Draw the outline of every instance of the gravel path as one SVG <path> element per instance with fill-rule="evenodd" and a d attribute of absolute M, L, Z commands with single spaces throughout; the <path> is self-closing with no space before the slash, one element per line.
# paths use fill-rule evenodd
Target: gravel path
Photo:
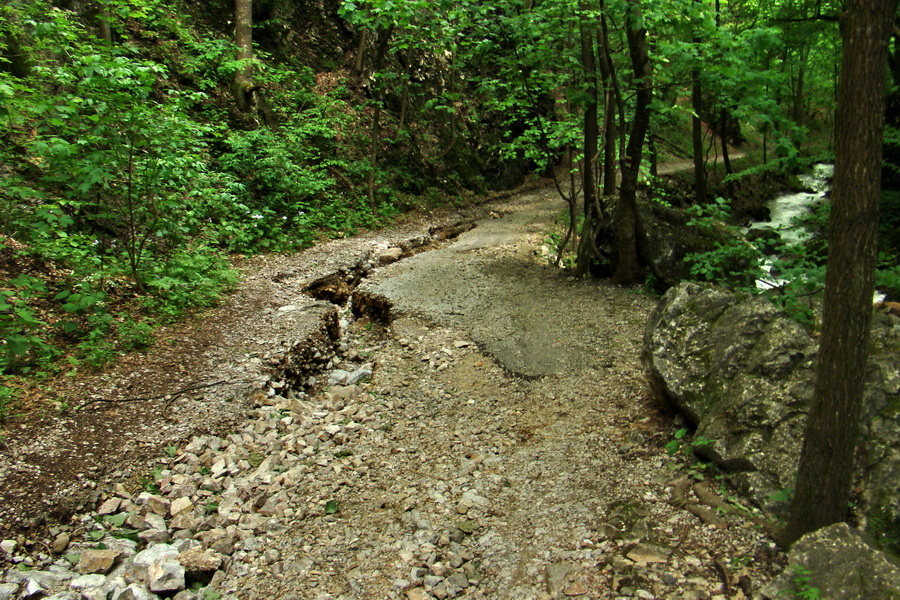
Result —
<path fill-rule="evenodd" d="M 163 405 L 169 410 L 158 426 L 176 427 L 181 437 L 142 441 L 145 454 L 110 468 L 89 483 L 104 518 L 92 511 L 50 528 L 47 542 L 4 543 L 8 560 L 35 568 L 65 571 L 64 552 L 85 552 L 110 529 L 118 513 L 149 544 L 205 553 L 207 575 L 195 580 L 229 599 L 340 600 L 462 598 L 497 600 L 633 598 L 749 598 L 771 578 L 780 560 L 771 541 L 754 521 L 721 497 L 728 492 L 712 474 L 692 469 L 681 451 L 670 457 L 665 449 L 678 427 L 651 405 L 639 360 L 642 330 L 656 300 L 639 292 L 594 281 L 575 281 L 540 257 L 539 246 L 563 203 L 547 189 L 484 208 L 476 227 L 428 251 L 416 253 L 441 232 L 424 237 L 416 227 L 337 242 L 291 257 L 268 257 L 249 264 L 242 288 L 203 333 L 208 342 L 194 357 L 182 356 L 186 381 L 242 381 L 236 389 L 192 393 L 182 404 L 165 397 L 147 405 L 138 422 L 145 436 L 157 426 L 152 407 Z M 104 591 L 151 584 L 131 566 L 80 566 L 79 572 L 99 575 L 93 584 Z M 158 458 L 156 497 L 116 483 L 142 471 L 141 456 L 167 446 L 168 457 Z M 295 340 L 300 323 L 342 336 L 310 350 Z M 334 308 L 303 293 L 312 290 L 321 297 L 355 297 L 355 307 Z M 12 472 L 24 471 L 18 463 L 40 451 L 19 452 L 14 438 Z M 157 354 L 143 370 L 167 373 L 164 358 Z M 76 438 L 77 418 L 53 429 L 60 444 L 63 426 Z M 217 597 L 182 589 L 177 600 Z M 4 581 L 27 585 L 12 569 Z M 124 424 L 109 436 L 132 435 Z M 33 556 L 15 555 L 24 546 L 34 548 Z"/>
<path fill-rule="evenodd" d="M 348 355 L 373 364 L 375 373 L 364 387 L 318 398 L 315 414 L 338 425 L 362 410 L 372 426 L 355 429 L 339 446 L 326 434 L 316 454 L 348 457 L 322 466 L 302 481 L 308 502 L 306 516 L 235 570 L 226 585 L 240 598 L 482 598 L 486 599 L 591 598 L 737 598 L 766 581 L 773 546 L 752 523 L 735 516 L 705 526 L 697 516 L 671 503 L 673 481 L 684 480 L 683 468 L 663 450 L 676 428 L 650 406 L 639 360 L 642 329 L 656 301 L 645 295 L 599 282 L 575 281 L 539 260 L 536 250 L 561 204 L 548 190 L 519 197 L 452 244 L 379 269 L 358 289 L 362 294 L 390 304 L 390 323 L 360 320 L 350 326 Z M 327 515 L 326 504 L 333 501 L 340 510 Z"/>

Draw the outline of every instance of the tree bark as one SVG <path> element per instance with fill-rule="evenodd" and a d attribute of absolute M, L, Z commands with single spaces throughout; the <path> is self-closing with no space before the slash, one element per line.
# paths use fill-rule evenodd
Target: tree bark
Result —
<path fill-rule="evenodd" d="M 100 38 L 105 42 L 107 46 L 112 47 L 111 11 L 109 5 L 105 3 L 100 4 L 98 18 L 99 24 Z"/>
<path fill-rule="evenodd" d="M 606 91 L 605 98 L 605 108 L 604 131 L 603 195 L 610 196 L 614 194 L 616 187 L 617 159 L 616 142 L 617 130 L 616 119 L 617 109 L 616 96 L 618 84 L 612 62 L 605 15 L 601 15 L 601 25 L 598 42 L 600 71 Z"/>
<path fill-rule="evenodd" d="M 789 521 L 781 536 L 782 544 L 789 546 L 804 534 L 847 518 L 856 448 L 861 425 L 860 417 L 869 338 L 877 247 L 876 243 L 885 101 L 886 52 L 891 22 L 897 7 L 897 0 L 851 0 L 846 3 L 841 22 L 843 46 L 836 118 L 837 138 L 822 332 L 814 394 L 799 464 L 797 487 Z"/>
<path fill-rule="evenodd" d="M 243 111 L 248 109 L 251 104 L 251 100 L 248 96 L 252 93 L 252 65 L 248 62 L 253 59 L 252 40 L 252 0 L 235 0 L 235 43 L 237 47 L 236 57 L 238 61 L 244 61 L 243 65 L 238 68 L 235 74 L 234 89 L 234 96 L 239 109 Z"/>
<path fill-rule="evenodd" d="M 364 65 L 365 49 L 368 36 L 368 30 L 364 28 L 361 32 L 352 74 L 353 77 L 356 82 L 356 86 L 360 84 Z"/>
<path fill-rule="evenodd" d="M 636 200 L 637 184 L 645 137 L 649 126 L 649 108 L 652 93 L 651 68 L 646 32 L 642 22 L 640 0 L 626 0 L 626 34 L 636 87 L 636 96 L 634 117 L 622 167 L 622 177 L 617 214 L 617 239 L 618 261 L 612 282 L 629 285 L 643 281 L 643 272 L 640 265 L 637 246 L 639 225 Z"/>
<path fill-rule="evenodd" d="M 706 204 L 706 179 L 703 148 L 703 135 L 701 115 L 702 111 L 702 87 L 699 67 L 692 69 L 691 73 L 692 81 L 692 108 L 693 112 L 692 121 L 692 139 L 694 170 L 695 201 L 699 204 Z M 696 32 L 692 40 L 699 53 L 701 39 Z M 695 3 L 700 4 L 703 0 L 695 0 Z"/>
<path fill-rule="evenodd" d="M 583 163 L 582 176 L 582 183 L 584 191 L 584 205 L 585 215 L 595 205 L 597 192 L 595 169 L 598 152 L 598 136 L 599 138 L 596 63 L 593 44 L 593 35 L 586 23 L 581 23 L 580 37 L 581 49 L 581 59 L 585 82 L 585 90 L 588 96 L 588 100 L 584 107 Z"/>
<path fill-rule="evenodd" d="M 582 176 L 584 221 L 580 244 L 576 250 L 576 277 L 583 277 L 588 275 L 593 257 L 591 251 L 593 225 L 599 217 L 597 213 L 597 192 L 596 171 L 599 133 L 598 118 L 597 62 L 594 50 L 594 38 L 593 33 L 587 23 L 581 21 L 580 26 L 581 61 L 588 100 L 584 107 L 583 160 Z M 570 231 L 575 230 L 576 200 L 574 185 L 570 190 L 571 199 L 570 206 Z M 583 11 L 586 7 L 583 1 L 581 7 Z"/>

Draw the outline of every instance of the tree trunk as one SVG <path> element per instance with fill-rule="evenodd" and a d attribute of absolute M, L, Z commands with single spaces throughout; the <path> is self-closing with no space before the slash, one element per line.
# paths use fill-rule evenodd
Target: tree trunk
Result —
<path fill-rule="evenodd" d="M 616 116 L 616 109 L 614 92 L 610 89 L 606 95 L 606 109 L 604 131 L 604 164 L 603 187 L 603 195 L 610 196 L 615 194 L 616 186 L 617 163 L 616 138 L 617 131 Z"/>
<path fill-rule="evenodd" d="M 788 546 L 808 532 L 846 519 L 853 477 L 854 458 L 861 424 L 860 417 L 869 338 L 877 247 L 876 241 L 885 99 L 886 49 L 891 22 L 897 6 L 897 0 L 853 0 L 846 3 L 841 22 L 843 49 L 836 118 L 837 135 L 823 323 L 814 394 L 799 464 L 797 488 L 788 524 L 781 536 L 782 543 Z"/>
<path fill-rule="evenodd" d="M 593 33 L 587 23 L 581 22 L 580 27 L 581 61 L 584 74 L 586 92 L 589 98 L 584 108 L 583 161 L 582 175 L 584 220 L 580 246 L 576 249 L 576 277 L 583 277 L 589 274 L 591 261 L 595 258 L 591 253 L 592 231 L 599 216 L 596 209 L 597 201 L 596 171 L 599 133 L 598 118 L 596 59 L 594 51 Z M 575 207 L 576 199 L 574 185 L 570 190 L 571 199 L 570 206 L 570 230 L 574 230 L 576 213 Z M 583 2 L 580 7 L 586 8 Z"/>
<path fill-rule="evenodd" d="M 583 163 L 582 176 L 582 182 L 584 193 L 585 214 L 595 205 L 597 192 L 595 169 L 598 151 L 598 113 L 596 63 L 593 44 L 593 35 L 586 23 L 581 23 L 580 37 L 581 47 L 581 59 L 585 82 L 585 90 L 588 96 L 588 100 L 584 107 Z"/>
<path fill-rule="evenodd" d="M 724 164 L 727 175 L 731 175 L 733 171 L 732 165 L 730 159 L 728 147 L 728 114 L 727 109 L 722 108 L 720 113 L 721 133 L 721 140 L 723 159 Z"/>
<path fill-rule="evenodd" d="M 618 263 L 612 280 L 617 283 L 629 285 L 639 283 L 643 280 L 643 273 L 639 261 L 637 243 L 639 226 L 636 201 L 637 183 L 645 138 L 649 124 L 649 108 L 652 93 L 651 68 L 646 32 L 642 23 L 640 0 L 626 0 L 626 34 L 634 75 L 636 90 L 635 111 L 622 169 L 622 177 L 617 214 L 617 237 Z"/>
<path fill-rule="evenodd" d="M 252 65 L 248 62 L 253 59 L 252 40 L 252 0 L 235 0 L 235 43 L 237 47 L 236 59 L 245 62 L 236 70 L 234 85 L 234 96 L 239 109 L 243 111 L 248 109 L 252 103 L 250 96 L 252 92 Z"/>
<path fill-rule="evenodd" d="M 379 152 L 379 145 L 381 134 L 381 119 L 383 96 L 383 91 L 377 79 L 374 83 L 374 95 L 375 107 L 372 121 L 369 154 L 369 171 L 367 175 L 367 194 L 369 206 L 373 213 L 377 210 L 376 185 L 376 175 Z M 373 69 L 376 74 L 382 69 L 387 52 L 389 43 L 394 29 L 393 25 L 382 31 L 378 41 L 373 65 Z"/>
<path fill-rule="evenodd" d="M 605 13 L 601 18 L 601 25 L 598 42 L 599 58 L 599 66 L 605 89 L 604 149 L 603 178 L 603 195 L 610 196 L 615 193 L 616 183 L 617 164 L 616 139 L 617 135 L 616 118 L 617 107 L 616 98 L 616 92 L 618 84 L 612 62 L 607 31 Z"/>
<path fill-rule="evenodd" d="M 614 106 L 618 117 L 618 128 L 614 127 L 611 133 L 614 139 L 616 133 L 619 133 L 619 146 L 618 155 L 624 156 L 626 139 L 625 132 L 625 105 L 614 64 L 612 58 L 613 54 L 611 48 L 604 0 L 600 0 L 599 5 L 601 10 L 600 25 L 600 37 L 599 44 L 602 49 L 601 60 L 601 69 L 605 69 L 608 76 L 608 82 L 611 87 L 613 101 L 609 106 Z M 615 152 L 609 154 L 614 157 Z M 615 118 L 612 123 L 615 124 Z"/>
<path fill-rule="evenodd" d="M 365 49 L 368 36 L 368 29 L 363 29 L 360 35 L 358 47 L 353 69 L 352 75 L 358 86 L 361 81 L 361 76 L 363 71 L 364 65 Z"/>
<path fill-rule="evenodd" d="M 699 204 L 706 204 L 706 180 L 703 147 L 703 134 L 701 117 L 702 111 L 702 87 L 699 68 L 694 68 L 691 73 L 692 81 L 692 108 L 693 112 L 692 121 L 692 137 L 694 172 L 695 201 Z M 696 33 L 692 43 L 699 49 L 701 39 Z M 695 0 L 698 5 L 703 0 Z"/>
<path fill-rule="evenodd" d="M 100 37 L 106 44 L 107 46 L 112 47 L 111 11 L 109 5 L 105 2 L 100 4 L 98 17 Z"/>

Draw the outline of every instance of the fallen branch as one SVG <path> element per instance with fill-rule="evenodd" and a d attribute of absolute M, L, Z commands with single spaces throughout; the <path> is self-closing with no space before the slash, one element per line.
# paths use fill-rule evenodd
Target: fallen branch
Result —
<path fill-rule="evenodd" d="M 113 404 L 137 402 L 147 402 L 164 399 L 168 399 L 167 404 L 171 402 L 183 394 L 222 385 L 228 385 L 248 382 L 249 380 L 230 381 L 224 380 L 203 384 L 193 384 L 187 387 L 172 392 L 151 396 L 116 399 L 100 398 L 92 399 L 74 408 L 76 412 L 92 404 L 99 403 L 109 403 Z"/>

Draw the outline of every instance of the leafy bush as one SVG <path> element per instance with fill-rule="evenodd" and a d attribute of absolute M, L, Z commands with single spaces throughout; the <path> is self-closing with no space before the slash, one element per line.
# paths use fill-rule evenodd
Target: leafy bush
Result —
<path fill-rule="evenodd" d="M 737 227 L 725 225 L 731 210 L 728 201 L 719 197 L 715 201 L 705 206 L 693 205 L 686 210 L 692 217 L 687 226 L 699 228 L 713 238 L 721 238 L 725 240 L 716 242 L 714 249 L 706 252 L 688 254 L 685 258 L 689 265 L 691 274 L 699 281 L 713 281 L 746 290 L 756 290 L 755 281 L 765 275 L 761 267 L 763 255 L 757 247 L 746 241 Z M 721 235 L 722 229 L 726 235 Z"/>
<path fill-rule="evenodd" d="M 821 254 L 822 246 L 816 242 L 787 245 L 762 239 L 752 243 L 746 240 L 738 227 L 726 225 L 730 212 L 729 202 L 719 197 L 714 202 L 704 207 L 692 206 L 687 211 L 694 216 L 688 225 L 702 228 L 711 233 L 715 227 L 724 228 L 728 233 L 724 242 L 717 243 L 715 249 L 707 252 L 690 254 L 686 258 L 690 265 L 691 273 L 697 280 L 714 282 L 752 293 L 762 293 L 781 306 L 793 319 L 811 326 L 814 322 L 814 308 L 810 300 L 824 289 L 824 258 Z M 820 213 L 810 218 L 822 218 Z"/>

